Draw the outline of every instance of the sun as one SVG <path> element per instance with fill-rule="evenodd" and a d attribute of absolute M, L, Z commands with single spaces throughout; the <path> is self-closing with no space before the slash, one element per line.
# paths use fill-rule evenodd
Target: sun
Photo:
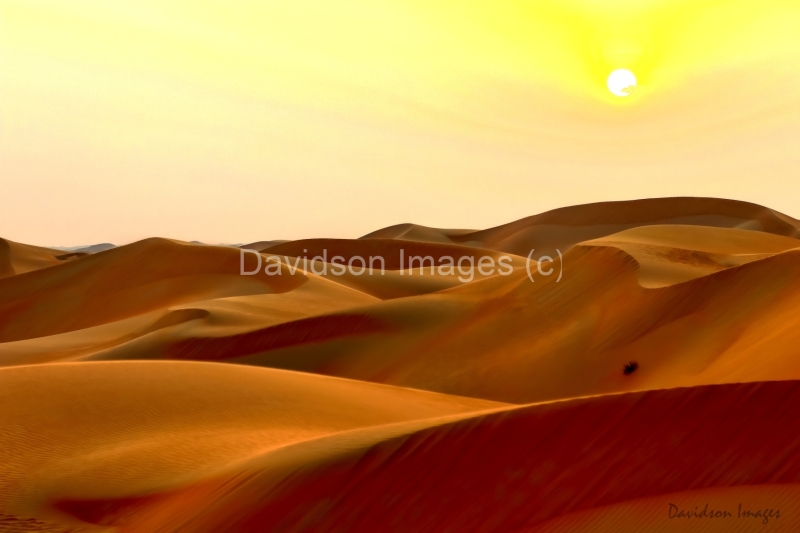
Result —
<path fill-rule="evenodd" d="M 617 69 L 610 73 L 607 80 L 607 86 L 611 93 L 620 97 L 625 97 L 630 95 L 634 90 L 636 88 L 637 82 L 635 75 L 629 70 L 625 69 Z"/>

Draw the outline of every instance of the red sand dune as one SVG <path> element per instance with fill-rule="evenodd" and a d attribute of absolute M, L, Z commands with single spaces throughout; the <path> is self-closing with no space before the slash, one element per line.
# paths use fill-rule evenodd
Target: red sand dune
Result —
<path fill-rule="evenodd" d="M 800 459 L 798 455 L 800 359 L 800 222 L 770 209 L 742 202 L 699 198 L 672 198 L 573 206 L 485 230 L 444 230 L 403 223 L 351 240 L 260 241 L 243 247 L 261 250 L 262 270 L 253 276 L 240 276 L 241 250 L 153 238 L 95 254 L 72 254 L 0 240 L 0 531 L 78 532 L 372 532 L 797 531 L 800 527 Z M 386 271 L 337 274 L 320 270 L 331 263 L 305 261 L 325 251 L 328 258 L 383 257 Z M 445 258 L 497 261 L 504 253 L 510 257 L 508 272 L 442 272 Z M 670 508 L 725 510 L 738 515 L 725 518 L 669 518 Z M 532 248 L 555 257 L 552 276 L 542 275 L 525 258 Z M 400 250 L 405 256 L 431 256 L 435 269 L 401 269 Z M 281 276 L 265 274 L 262 265 L 280 260 Z M 781 510 L 763 525 L 759 509 Z M 249 252 L 244 267 L 253 270 L 258 258 Z"/>
<path fill-rule="evenodd" d="M 800 427 L 800 413 L 785 406 L 800 403 L 800 383 L 788 381 L 684 388 L 572 400 L 405 424 L 403 430 L 374 428 L 330 435 L 264 454 L 204 482 L 133 500 L 61 500 L 56 506 L 91 523 L 122 526 L 129 531 L 170 531 L 176 524 L 197 532 L 338 531 L 492 532 L 535 531 L 549 521 L 561 521 L 563 530 L 582 531 L 580 527 L 568 528 L 573 513 L 664 495 L 680 502 L 680 492 L 737 487 L 791 485 L 795 495 L 800 494 L 800 451 L 796 437 Z M 775 508 L 775 503 L 753 492 L 747 503 L 749 509 Z M 800 499 L 779 510 L 786 516 L 800 511 Z M 287 476 L 282 465 L 294 460 L 305 464 Z M 730 523 L 714 523 L 707 531 L 730 531 Z M 749 519 L 749 526 L 762 527 L 762 520 Z M 735 510 L 737 505 L 729 501 L 726 509 Z"/>

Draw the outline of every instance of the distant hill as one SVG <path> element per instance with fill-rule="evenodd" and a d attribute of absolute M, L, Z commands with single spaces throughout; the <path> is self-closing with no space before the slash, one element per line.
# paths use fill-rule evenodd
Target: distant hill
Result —
<path fill-rule="evenodd" d="M 99 243 L 101 244 L 75 246 L 73 247 L 62 247 L 54 246 L 49 248 L 71 252 L 80 253 L 95 253 L 118 247 L 116 245 L 109 243 Z"/>

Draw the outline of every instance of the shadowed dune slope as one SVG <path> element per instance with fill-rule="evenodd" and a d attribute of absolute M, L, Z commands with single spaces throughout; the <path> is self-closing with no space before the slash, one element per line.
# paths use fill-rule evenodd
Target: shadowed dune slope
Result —
<path fill-rule="evenodd" d="M 4 514 L 53 520 L 46 507 L 56 500 L 145 494 L 196 479 L 265 451 L 304 440 L 351 429 L 502 407 L 496 403 L 305 374 L 232 365 L 171 362 L 108 362 L 40 365 L 0 369 L 0 448 L 4 462 L 0 474 L 0 508 Z"/>
<path fill-rule="evenodd" d="M 571 514 L 648 498 L 669 496 L 671 502 L 699 490 L 724 498 L 734 487 L 751 508 L 773 508 L 782 501 L 769 500 L 770 488 L 784 486 L 800 495 L 800 449 L 795 435 L 800 431 L 800 413 L 786 407 L 800 402 L 800 386 L 794 381 L 683 388 L 581 399 L 401 424 L 399 430 L 384 426 L 337 434 L 269 452 L 203 483 L 143 498 L 61 501 L 59 507 L 91 523 L 122 526 L 130 532 L 376 532 L 532 532 L 554 520 L 569 520 Z M 639 516 L 622 517 L 615 531 L 637 531 Z M 684 524 L 660 520 L 660 531 L 686 531 Z M 797 500 L 784 501 L 784 520 L 800 509 Z M 738 524 L 741 531 L 754 531 L 763 526 L 760 519 Z M 708 531 L 732 531 L 730 523 L 713 524 Z M 282 467 L 295 461 L 305 466 L 288 470 Z"/>

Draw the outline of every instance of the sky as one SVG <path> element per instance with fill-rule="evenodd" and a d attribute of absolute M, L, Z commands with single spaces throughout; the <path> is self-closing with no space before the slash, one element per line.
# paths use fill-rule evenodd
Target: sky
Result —
<path fill-rule="evenodd" d="M 64 246 L 109 242 L 121 244 L 152 236 L 217 243 L 320 237 L 352 238 L 403 221 L 444 228 L 487 228 L 557 207 L 599 201 L 668 196 L 713 196 L 757 202 L 800 219 L 800 3 L 795 0 L 425 0 L 159 1 L 131 0 L 0 0 L 0 237 L 30 244 Z M 639 85 L 623 99 L 608 92 L 605 78 L 618 67 L 634 71 Z"/>

